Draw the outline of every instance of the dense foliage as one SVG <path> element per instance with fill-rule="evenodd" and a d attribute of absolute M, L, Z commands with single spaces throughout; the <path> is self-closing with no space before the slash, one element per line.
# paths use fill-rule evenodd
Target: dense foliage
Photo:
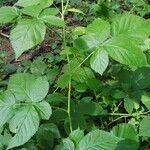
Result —
<path fill-rule="evenodd" d="M 150 38 L 150 6 L 148 0 L 94 0 L 53 0 L 12 0 L 2 1 L 0 11 L 1 35 L 1 47 L 7 40 L 7 46 L 0 50 L 0 150 L 10 149 L 23 150 L 126 150 L 149 150 L 150 146 L 150 77 Z"/>

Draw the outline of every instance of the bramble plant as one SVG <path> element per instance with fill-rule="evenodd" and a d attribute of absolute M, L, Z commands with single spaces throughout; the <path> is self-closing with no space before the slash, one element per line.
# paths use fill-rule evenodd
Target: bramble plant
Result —
<path fill-rule="evenodd" d="M 150 47 L 150 42 L 149 38 L 150 32 L 150 21 L 139 16 L 130 13 L 133 11 L 115 15 L 110 19 L 105 20 L 100 18 L 95 18 L 87 27 L 79 26 L 74 28 L 67 25 L 67 13 L 75 13 L 86 16 L 81 10 L 70 6 L 69 0 L 57 2 L 61 5 L 61 11 L 53 2 L 53 0 L 19 0 L 12 6 L 5 6 L 0 8 L 0 23 L 5 24 L 9 23 L 13 24 L 9 38 L 17 60 L 24 52 L 25 52 L 42 43 L 45 39 L 47 28 L 54 26 L 61 38 L 61 51 L 58 55 L 48 54 L 42 58 L 35 59 L 31 64 L 22 63 L 26 68 L 11 76 L 7 84 L 7 87 L 0 92 L 0 148 L 3 149 L 7 146 L 7 150 L 17 148 L 24 150 L 21 146 L 29 143 L 34 143 L 38 148 L 46 150 L 52 149 L 57 150 L 138 150 L 144 140 L 149 142 L 150 134 L 149 130 L 150 122 L 150 98 L 149 91 L 150 83 L 149 78 L 150 72 L 148 51 Z M 9 137 L 5 132 L 6 128 L 10 134 Z M 64 62 L 60 70 L 60 62 Z M 59 128 L 63 130 L 60 135 Z M 115 122 L 119 123 L 111 127 Z M 30 148 L 27 144 L 25 149 Z M 98 1 L 96 6 L 101 2 Z M 70 28 L 72 32 L 70 36 Z M 7 137 L 7 141 L 3 140 Z M 62 138 L 61 142 L 58 140 Z"/>

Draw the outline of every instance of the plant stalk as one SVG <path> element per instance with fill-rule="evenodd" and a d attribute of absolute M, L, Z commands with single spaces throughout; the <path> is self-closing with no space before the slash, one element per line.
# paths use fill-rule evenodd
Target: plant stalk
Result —
<path fill-rule="evenodd" d="M 70 130 L 71 133 L 72 131 L 72 126 L 71 111 L 71 73 L 69 76 L 68 91 L 68 103 L 67 110 L 69 122 Z M 69 0 L 67 0 L 67 2 L 65 8 L 64 7 L 64 2 L 65 1 L 61 0 L 62 12 L 61 16 L 64 21 L 65 19 L 64 18 L 64 14 L 67 7 L 69 3 Z M 65 50 L 67 46 L 66 41 L 66 28 L 64 27 L 66 27 L 64 24 L 63 29 L 63 46 L 64 50 Z M 71 71 L 70 66 L 70 59 L 68 53 L 67 54 L 67 60 L 69 67 L 69 73 Z"/>

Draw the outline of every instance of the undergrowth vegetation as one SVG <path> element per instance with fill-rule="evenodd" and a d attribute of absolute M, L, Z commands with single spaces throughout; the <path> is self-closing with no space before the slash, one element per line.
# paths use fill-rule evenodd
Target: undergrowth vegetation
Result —
<path fill-rule="evenodd" d="M 0 17 L 1 28 L 0 39 L 1 43 L 0 56 L 0 150 L 7 150 L 11 149 L 16 150 L 150 150 L 150 38 L 150 5 L 148 0 L 89 0 L 24 0 L 9 0 L 5 1 L 1 0 Z"/>

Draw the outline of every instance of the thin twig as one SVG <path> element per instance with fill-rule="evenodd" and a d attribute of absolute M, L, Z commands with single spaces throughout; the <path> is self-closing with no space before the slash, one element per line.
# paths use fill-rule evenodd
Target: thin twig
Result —
<path fill-rule="evenodd" d="M 0 33 L 0 35 L 2 35 L 4 37 L 9 38 L 9 36 L 4 33 Z"/>

